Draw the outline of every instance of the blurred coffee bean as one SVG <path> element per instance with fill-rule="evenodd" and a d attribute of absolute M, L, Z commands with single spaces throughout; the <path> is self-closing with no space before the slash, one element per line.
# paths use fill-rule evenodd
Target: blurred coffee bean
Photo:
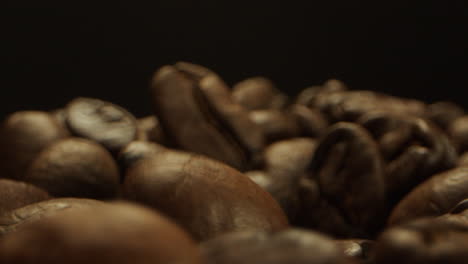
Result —
<path fill-rule="evenodd" d="M 191 238 L 182 230 L 163 216 L 143 207 L 124 203 L 116 203 L 97 207 L 79 208 L 72 210 L 67 210 L 54 215 L 50 215 L 27 225 L 17 232 L 6 236 L 0 241 L 0 263 L 20 264 L 45 263 L 51 264 L 66 263 L 78 264 L 87 263 L 98 263 L 135 264 L 158 263 L 177 264 L 181 263 L 194 264 L 201 264 L 202 262 L 197 246 Z"/>
<path fill-rule="evenodd" d="M 101 199 L 108 199 L 116 196 L 119 185 L 119 178 L 118 167 L 109 152 L 99 144 L 85 139 L 77 138 L 68 138 L 54 143 L 41 152 L 31 165 L 25 175 L 24 180 L 42 188 L 47 191 L 52 195 L 58 197 L 81 197 Z"/>
<path fill-rule="evenodd" d="M 340 122 L 331 127 L 319 143 L 309 169 L 309 176 L 317 181 L 321 195 L 329 204 L 338 209 L 345 221 L 355 228 L 342 236 L 366 236 L 377 230 L 383 221 L 382 216 L 382 210 L 385 204 L 385 189 L 381 157 L 376 144 L 369 133 L 361 126 L 351 123 Z"/>
<path fill-rule="evenodd" d="M 232 95 L 234 100 L 246 108 L 250 110 L 280 109 L 286 106 L 287 101 L 287 97 L 283 94 L 277 89 L 272 81 L 266 78 L 262 77 L 253 77 L 242 81 L 234 85 L 232 89 Z"/>
<path fill-rule="evenodd" d="M 154 76 L 151 87 L 151 95 L 154 110 L 160 121 L 164 132 L 176 146 L 185 150 L 202 154 L 221 161 L 241 170 L 246 170 L 248 166 L 248 159 L 263 147 L 263 136 L 260 130 L 249 120 L 247 110 L 233 101 L 229 90 L 219 77 L 212 73 L 194 73 L 180 70 L 175 66 L 163 66 Z"/>
<path fill-rule="evenodd" d="M 52 115 L 46 112 L 34 111 L 21 111 L 9 115 L 3 122 L 0 128 L 0 168 L 2 172 L 2 177 L 17 179 L 22 179 L 26 170 L 37 155 L 47 146 L 56 141 L 67 137 L 68 133 L 60 125 Z"/>
<path fill-rule="evenodd" d="M 459 167 L 454 169 L 447 171 L 441 173 L 433 176 L 413 189 L 409 194 L 402 199 L 394 209 L 388 221 L 388 225 L 394 225 L 404 223 L 417 218 L 432 216 L 432 217 L 441 215 L 447 213 L 462 200 L 468 197 L 468 167 Z"/>
<path fill-rule="evenodd" d="M 466 153 L 461 154 L 458 159 L 457 164 L 457 166 L 468 166 L 468 152 L 464 152 Z"/>
<path fill-rule="evenodd" d="M 468 199 L 465 199 L 461 201 L 454 207 L 448 212 L 451 214 L 460 214 L 464 212 L 464 211 L 468 209 Z M 468 193 L 466 196 L 468 197 Z"/>
<path fill-rule="evenodd" d="M 160 144 L 164 144 L 166 140 L 165 141 L 165 136 L 158 120 L 155 116 L 148 116 L 143 118 L 137 119 L 137 134 L 136 139 L 140 140 L 147 141 L 155 142 Z"/>
<path fill-rule="evenodd" d="M 300 105 L 311 106 L 315 104 L 315 100 L 322 94 L 332 92 L 346 91 L 348 89 L 345 83 L 339 80 L 331 79 L 326 81 L 323 85 L 317 86 L 313 86 L 303 89 L 297 96 L 295 102 Z"/>
<path fill-rule="evenodd" d="M 311 107 L 316 108 L 322 112 L 328 119 L 332 123 L 340 121 L 355 121 L 363 115 L 367 113 L 377 111 L 381 112 L 398 113 L 405 115 L 424 116 L 426 105 L 422 102 L 415 100 L 394 97 L 388 95 L 370 91 L 357 91 L 341 91 L 322 93 L 318 96 L 316 98 L 311 105 Z"/>
<path fill-rule="evenodd" d="M 376 244 L 374 254 L 375 263 L 384 264 L 390 263 L 413 264 L 436 264 L 440 263 L 457 264 L 465 263 L 468 258 L 468 219 L 468 215 L 443 215 L 445 216 L 434 218 L 423 218 L 392 228 L 386 230 L 379 238 Z"/>
<path fill-rule="evenodd" d="M 378 143 L 380 150 L 383 155 L 385 162 L 385 181 L 388 199 L 391 207 L 414 187 L 427 178 L 438 172 L 452 168 L 456 165 L 457 159 L 457 154 L 455 149 L 445 134 L 431 123 L 423 119 L 405 115 L 390 113 L 374 112 L 364 116 L 358 121 L 371 133 Z"/>
<path fill-rule="evenodd" d="M 276 141 L 299 136 L 301 131 L 299 124 L 292 114 L 279 110 L 271 109 L 269 110 L 262 110 L 250 111 L 249 116 L 250 120 L 252 120 L 254 124 L 260 128 L 264 136 L 267 143 L 275 142 Z"/>
<path fill-rule="evenodd" d="M 145 141 L 133 141 L 121 150 L 118 156 L 118 161 L 120 166 L 124 171 L 143 159 L 151 157 L 163 151 L 167 150 L 165 147 L 156 143 Z"/>
<path fill-rule="evenodd" d="M 329 238 L 316 232 L 299 229 L 290 229 L 276 233 L 256 232 L 238 232 L 226 234 L 205 242 L 201 243 L 201 249 L 203 254 L 207 260 L 207 264 L 241 264 L 245 263 L 274 264 L 292 263 L 297 264 L 321 264 L 332 263 L 336 264 L 353 263 L 345 257 L 338 246 Z"/>
<path fill-rule="evenodd" d="M 37 221 L 43 217 L 53 215 L 64 210 L 76 209 L 85 207 L 100 206 L 105 203 L 97 200 L 77 198 L 59 198 L 57 199 L 52 199 L 28 205 L 8 212 L 0 216 L 0 236 L 4 236 L 4 235 L 21 229 L 28 224 Z"/>
<path fill-rule="evenodd" d="M 292 116 L 296 121 L 300 129 L 300 135 L 305 136 L 317 138 L 321 136 L 325 132 L 328 125 L 326 120 L 319 111 L 309 108 L 303 105 L 297 104 L 293 104 L 289 109 Z"/>
<path fill-rule="evenodd" d="M 346 256 L 351 257 L 364 262 L 364 260 L 366 264 L 370 262 L 370 254 L 374 246 L 375 242 L 370 240 L 358 239 L 348 239 L 344 240 L 335 240 L 335 243 L 341 250 Z"/>
<path fill-rule="evenodd" d="M 460 117 L 462 117 L 465 113 L 464 109 L 460 106 L 452 102 L 446 101 L 442 101 L 434 103 L 428 105 L 426 113 L 426 117 L 437 125 L 443 130 L 447 130 L 453 121 Z"/>
<path fill-rule="evenodd" d="M 286 228 L 288 224 L 287 219 L 277 202 L 265 191 L 247 177 L 229 166 L 202 156 L 176 151 L 165 151 L 154 156 L 142 160 L 129 169 L 125 178 L 124 187 L 124 198 L 145 204 L 159 210 L 172 218 L 199 240 L 205 240 L 223 233 L 238 230 L 259 230 L 274 231 Z"/>
<path fill-rule="evenodd" d="M 49 199 L 51 198 L 47 192 L 37 187 L 27 183 L 6 179 L 0 179 L 0 215 L 15 209 L 34 203 Z"/>
<path fill-rule="evenodd" d="M 468 115 L 465 115 L 454 120 L 449 127 L 448 132 L 448 133 L 456 146 L 460 154 L 461 153 L 468 151 Z"/>
<path fill-rule="evenodd" d="M 137 127 L 135 117 L 125 109 L 109 102 L 91 98 L 78 98 L 73 100 L 67 105 L 66 110 L 67 125 L 73 134 L 98 142 L 104 146 L 113 153 L 117 152 L 123 147 L 136 138 L 137 134 Z"/>

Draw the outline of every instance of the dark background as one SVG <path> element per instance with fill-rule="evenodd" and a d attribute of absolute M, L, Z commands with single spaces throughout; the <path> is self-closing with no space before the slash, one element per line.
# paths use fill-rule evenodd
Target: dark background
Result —
<path fill-rule="evenodd" d="M 262 75 L 269 77 L 284 91 L 293 95 L 306 86 L 318 84 L 332 77 L 341 79 L 354 89 L 369 89 L 429 101 L 452 100 L 468 108 L 468 101 L 465 96 L 468 85 L 468 5 L 465 0 L 437 1 L 338 1 L 329 0 L 300 2 L 286 1 L 253 1 L 244 4 L 238 1 L 187 1 L 177 0 L 155 1 L 116 1 L 112 3 L 74 4 L 70 1 L 35 1 L 3 0 L 0 8 L 1 104 L 0 114 L 3 116 L 13 111 L 30 109 L 47 110 L 61 107 L 77 95 L 95 97 L 121 104 L 139 117 L 150 113 L 147 85 L 152 73 L 160 66 L 182 60 L 199 63 L 215 70 L 230 84 L 251 76 Z"/>

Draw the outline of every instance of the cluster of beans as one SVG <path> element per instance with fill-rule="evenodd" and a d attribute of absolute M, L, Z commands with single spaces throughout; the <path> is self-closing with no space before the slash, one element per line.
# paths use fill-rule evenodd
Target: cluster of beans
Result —
<path fill-rule="evenodd" d="M 468 116 L 462 108 L 450 102 L 425 103 L 370 91 L 350 90 L 339 80 L 330 80 L 321 85 L 307 88 L 293 98 L 282 93 L 266 78 L 254 77 L 228 87 L 216 73 L 202 66 L 181 62 L 158 69 L 150 83 L 150 99 L 154 112 L 152 116 L 137 118 L 124 109 L 109 102 L 91 98 L 76 98 L 57 111 L 21 111 L 10 114 L 3 122 L 0 131 L 0 263 L 13 264 L 47 263 L 188 264 L 295 263 L 306 264 L 468 263 L 468 153 Z"/>

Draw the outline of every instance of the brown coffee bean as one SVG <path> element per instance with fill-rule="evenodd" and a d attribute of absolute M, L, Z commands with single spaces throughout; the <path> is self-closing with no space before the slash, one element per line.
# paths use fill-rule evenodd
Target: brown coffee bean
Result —
<path fill-rule="evenodd" d="M 242 81 L 234 85 L 232 91 L 232 95 L 234 100 L 246 108 L 250 110 L 280 109 L 286 106 L 287 101 L 287 97 L 283 94 L 277 89 L 272 81 L 264 77 L 253 77 Z"/>
<path fill-rule="evenodd" d="M 394 225 L 404 223 L 417 218 L 432 216 L 438 216 L 447 213 L 462 200 L 467 198 L 468 190 L 468 167 L 459 167 L 433 176 L 429 179 L 416 187 L 406 196 L 402 199 L 394 209 L 388 221 L 388 225 Z"/>
<path fill-rule="evenodd" d="M 164 146 L 154 143 L 146 141 L 133 141 L 121 150 L 118 156 L 119 165 L 125 171 L 132 166 L 143 159 L 151 157 L 160 153 L 167 150 Z"/>
<path fill-rule="evenodd" d="M 108 151 L 98 144 L 88 140 L 79 138 L 69 138 L 54 143 L 41 152 L 31 165 L 24 177 L 24 180 L 42 188 L 47 191 L 52 195 L 58 197 L 81 197 L 103 199 L 115 198 L 119 185 L 119 175 L 117 165 Z"/>
<path fill-rule="evenodd" d="M 280 230 L 287 227 L 287 219 L 280 207 L 272 197 L 244 175 L 226 165 L 202 156 L 176 151 L 164 151 L 155 156 L 142 160 L 129 169 L 125 178 L 124 187 L 124 197 L 128 199 L 148 205 L 171 217 L 198 239 L 204 240 L 229 231 L 258 229 L 269 231 Z"/>
<path fill-rule="evenodd" d="M 34 203 L 49 199 L 51 198 L 47 192 L 37 187 L 27 183 L 6 179 L 0 179 L 0 215 L 15 209 Z"/>
<path fill-rule="evenodd" d="M 457 164 L 457 166 L 468 166 L 468 152 L 464 152 L 466 153 L 461 154 L 458 159 Z"/>
<path fill-rule="evenodd" d="M 144 118 L 137 119 L 137 134 L 136 138 L 139 140 L 155 142 L 161 144 L 167 143 L 166 142 L 165 136 L 158 119 L 154 116 L 148 116 Z"/>
<path fill-rule="evenodd" d="M 153 107 L 156 114 L 160 120 L 163 129 L 174 145 L 185 150 L 202 154 L 221 161 L 241 170 L 248 168 L 248 159 L 263 147 L 263 136 L 260 131 L 248 118 L 247 111 L 241 106 L 232 100 L 229 89 L 215 74 L 190 70 L 179 70 L 177 66 L 164 66 L 155 74 L 151 87 Z"/>
<path fill-rule="evenodd" d="M 0 128 L 0 166 L 2 173 L 2 177 L 17 179 L 22 179 L 26 170 L 37 155 L 46 147 L 50 144 L 60 139 L 66 138 L 68 134 L 49 113 L 37 111 L 21 111 L 12 114 L 7 117 Z"/>
<path fill-rule="evenodd" d="M 293 104 L 289 109 L 292 116 L 296 121 L 299 127 L 301 132 L 300 134 L 304 136 L 312 137 L 317 138 L 324 134 L 328 125 L 326 120 L 319 111 L 309 108 L 303 105 L 297 104 Z"/>
<path fill-rule="evenodd" d="M 465 113 L 464 109 L 458 105 L 452 102 L 446 101 L 441 101 L 428 105 L 425 116 L 434 123 L 442 129 L 447 130 L 453 121 L 460 117 L 462 117 Z"/>
<path fill-rule="evenodd" d="M 28 205 L 8 212 L 0 216 L 0 236 L 4 236 L 6 234 L 14 232 L 23 228 L 27 224 L 37 221 L 43 217 L 53 215 L 64 210 L 103 205 L 104 203 L 97 200 L 77 198 L 59 198 L 57 199 L 52 199 Z"/>
<path fill-rule="evenodd" d="M 29 224 L 14 234 L 7 235 L 0 241 L 0 263 L 20 264 L 45 263 L 51 264 L 66 263 L 78 264 L 87 263 L 99 263 L 134 264 L 159 263 L 176 264 L 180 263 L 195 264 L 201 264 L 202 261 L 197 247 L 191 238 L 177 226 L 164 217 L 151 210 L 131 204 L 119 203 L 64 211 L 51 216 L 48 216 Z"/>
<path fill-rule="evenodd" d="M 317 181 L 321 195 L 329 204 L 338 209 L 343 217 L 356 230 L 350 230 L 349 234 L 341 234 L 345 236 L 367 235 L 364 233 L 376 231 L 381 223 L 382 211 L 385 204 L 385 189 L 381 157 L 376 144 L 366 130 L 357 124 L 341 122 L 331 127 L 328 132 L 321 140 L 318 145 L 311 163 L 309 174 L 311 178 Z"/>
<path fill-rule="evenodd" d="M 249 112 L 249 117 L 252 122 L 261 129 L 267 143 L 269 143 L 289 138 L 298 137 L 301 132 L 301 128 L 298 122 L 292 114 L 279 110 L 272 109 L 268 110 L 258 110 Z"/>
<path fill-rule="evenodd" d="M 113 153 L 118 151 L 123 147 L 135 139 L 137 135 L 137 128 L 136 121 L 133 115 L 123 108 L 109 102 L 91 98 L 78 98 L 71 101 L 66 108 L 67 124 L 72 133 L 80 137 L 83 137 L 100 143 Z"/>
<path fill-rule="evenodd" d="M 272 234 L 264 232 L 238 232 L 226 234 L 205 242 L 201 244 L 202 253 L 206 258 L 208 264 L 236 264 L 247 263 L 270 264 L 280 264 L 284 263 L 307 264 L 311 263 L 318 264 L 332 263 L 336 264 L 353 263 L 344 256 L 344 255 L 331 239 L 321 234 L 312 231 L 308 231 L 300 229 L 290 229 Z"/>
<path fill-rule="evenodd" d="M 333 92 L 344 91 L 349 90 L 345 83 L 339 80 L 331 79 L 326 81 L 323 85 L 317 86 L 313 86 L 303 89 L 297 96 L 295 102 L 300 105 L 311 106 L 315 104 L 315 99 L 322 94 Z"/>
<path fill-rule="evenodd" d="M 451 214 L 460 214 L 464 213 L 464 211 L 468 209 L 468 199 L 465 199 L 460 202 L 448 212 Z"/>
<path fill-rule="evenodd" d="M 468 115 L 465 115 L 454 120 L 450 125 L 448 129 L 448 133 L 456 146 L 460 154 L 461 153 L 468 151 Z"/>

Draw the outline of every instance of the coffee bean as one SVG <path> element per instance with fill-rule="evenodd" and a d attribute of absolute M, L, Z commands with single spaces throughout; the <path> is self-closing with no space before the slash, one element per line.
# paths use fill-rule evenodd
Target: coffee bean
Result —
<path fill-rule="evenodd" d="M 315 232 L 298 229 L 290 229 L 276 233 L 254 232 L 238 232 L 226 234 L 205 242 L 201 243 L 201 249 L 209 264 L 233 264 L 250 263 L 267 264 L 294 263 L 301 264 L 312 263 L 321 264 L 330 263 L 343 264 L 352 262 L 345 257 L 338 246 L 329 238 L 321 234 Z"/>
<path fill-rule="evenodd" d="M 286 104 L 288 98 L 277 89 L 272 81 L 264 77 L 253 77 L 242 81 L 234 85 L 232 91 L 232 95 L 234 100 L 246 108 L 250 110 L 282 109 Z"/>
<path fill-rule="evenodd" d="M 446 101 L 441 101 L 428 105 L 425 116 L 437 125 L 443 130 L 447 130 L 453 121 L 460 117 L 462 117 L 465 113 L 464 109 L 458 105 L 452 102 Z"/>
<path fill-rule="evenodd" d="M 149 158 L 162 152 L 168 150 L 164 146 L 154 143 L 146 141 L 133 141 L 121 150 L 118 156 L 118 160 L 120 165 L 124 172 L 135 164 L 143 159 Z"/>
<path fill-rule="evenodd" d="M 111 152 L 116 152 L 136 138 L 137 134 L 137 128 L 136 121 L 132 114 L 121 107 L 111 103 L 97 99 L 89 98 L 78 98 L 71 101 L 66 108 L 67 124 L 73 134 L 95 141 L 103 145 Z"/>
<path fill-rule="evenodd" d="M 53 215 L 64 210 L 103 205 L 104 203 L 96 200 L 77 198 L 59 198 L 57 199 L 52 199 L 28 205 L 8 212 L 0 216 L 0 236 L 20 230 L 25 226 L 47 216 Z"/>
<path fill-rule="evenodd" d="M 0 179 L 0 215 L 15 209 L 34 203 L 49 199 L 51 198 L 49 194 L 45 191 L 37 187 L 27 183 L 6 179 Z"/>
<path fill-rule="evenodd" d="M 293 115 L 284 111 L 272 109 L 268 110 L 262 110 L 250 111 L 249 116 L 250 120 L 260 129 L 267 143 L 275 142 L 276 141 L 299 136 L 301 132 L 300 126 L 297 120 L 295 120 Z"/>
<path fill-rule="evenodd" d="M 178 263 L 197 264 L 202 263 L 197 247 L 191 238 L 177 226 L 161 215 L 146 208 L 126 203 L 118 203 L 64 211 L 54 215 L 50 215 L 27 225 L 17 232 L 6 236 L 0 241 L 0 263 L 22 264 L 43 263 L 53 264 L 64 263 L 80 264 L 85 263 L 114 263 L 119 264 L 142 263 L 161 263 L 174 264 Z"/>
<path fill-rule="evenodd" d="M 39 154 L 30 167 L 25 175 L 24 180 L 42 188 L 47 191 L 52 195 L 58 197 L 79 197 L 103 199 L 114 198 L 117 193 L 119 181 L 118 167 L 108 151 L 98 144 L 88 140 L 79 138 L 70 138 L 55 142 Z"/>
<path fill-rule="evenodd" d="M 155 142 L 161 144 L 165 144 L 166 142 L 165 136 L 158 119 L 154 116 L 148 116 L 144 118 L 137 119 L 137 134 L 136 138 L 139 140 Z"/>
<path fill-rule="evenodd" d="M 129 169 L 125 178 L 124 187 L 124 198 L 145 204 L 159 210 L 174 219 L 197 239 L 204 240 L 226 232 L 240 230 L 264 230 L 269 231 L 280 230 L 287 227 L 287 219 L 280 207 L 272 197 L 247 177 L 232 168 L 221 163 L 202 156 L 176 151 L 164 151 L 155 156 L 144 159 Z"/>
<path fill-rule="evenodd" d="M 468 115 L 465 115 L 454 120 L 450 125 L 448 129 L 448 132 L 452 139 L 459 152 L 460 153 L 464 153 L 462 152 L 468 151 Z"/>
<path fill-rule="evenodd" d="M 0 165 L 2 177 L 17 179 L 22 179 L 26 170 L 38 154 L 47 146 L 56 141 L 68 137 L 67 131 L 63 129 L 57 121 L 48 112 L 32 111 L 21 111 L 9 115 L 2 124 L 0 131 Z"/>

